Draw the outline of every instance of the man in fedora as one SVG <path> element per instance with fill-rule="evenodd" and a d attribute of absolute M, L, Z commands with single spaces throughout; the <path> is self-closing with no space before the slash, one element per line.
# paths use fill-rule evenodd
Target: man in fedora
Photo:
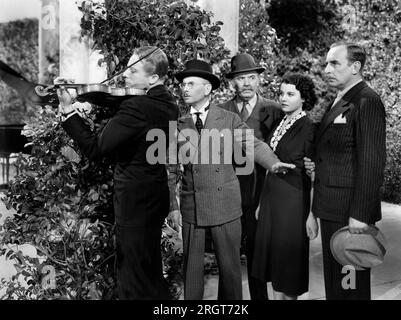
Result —
<path fill-rule="evenodd" d="M 183 101 L 190 107 L 189 113 L 178 119 L 178 157 L 183 165 L 182 180 L 182 189 L 180 193 L 180 209 L 176 199 L 176 185 L 178 181 L 180 165 L 169 164 L 169 181 L 171 196 L 169 221 L 177 231 L 182 225 L 183 251 L 184 299 L 203 299 L 204 283 L 205 230 L 210 230 L 219 269 L 219 299 L 232 300 L 242 299 L 242 286 L 240 257 L 241 225 L 240 218 L 242 214 L 240 188 L 231 160 L 235 154 L 235 144 L 237 143 L 248 153 L 254 152 L 255 160 L 270 170 L 277 172 L 294 168 L 294 166 L 280 162 L 268 145 L 250 135 L 242 135 L 243 131 L 248 128 L 236 114 L 217 107 L 211 103 L 211 92 L 219 87 L 220 81 L 213 73 L 210 64 L 200 60 L 191 60 L 186 63 L 185 70 L 174 75 L 181 84 Z M 216 134 L 220 148 L 210 148 L 205 142 L 209 141 L 211 131 Z M 193 154 L 188 158 L 188 145 L 192 148 Z M 231 139 L 223 139 L 223 132 L 230 135 Z"/>
<path fill-rule="evenodd" d="M 305 167 L 310 172 L 315 170 L 314 194 L 312 210 L 315 215 L 320 218 L 323 256 L 326 299 L 357 300 L 367 300 L 371 299 L 370 274 L 370 269 L 355 272 L 355 289 L 343 288 L 342 281 L 344 277 L 343 268 L 335 259 L 330 249 L 330 242 L 333 234 L 346 225 L 351 233 L 364 233 L 369 229 L 369 225 L 373 224 L 381 219 L 380 187 L 383 181 L 386 156 L 385 130 L 385 109 L 379 95 L 364 82 L 362 74 L 366 59 L 366 52 L 362 46 L 351 43 L 340 42 L 333 44 L 327 54 L 325 72 L 328 80 L 328 84 L 338 90 L 337 97 L 327 110 L 320 124 L 316 134 L 314 162 L 305 157 Z"/>
<path fill-rule="evenodd" d="M 231 71 L 226 76 L 231 81 L 236 93 L 234 97 L 220 106 L 221 108 L 238 114 L 241 118 L 254 132 L 255 137 L 265 142 L 267 137 L 278 122 L 282 119 L 283 115 L 278 103 L 264 98 L 259 93 L 260 75 L 265 69 L 255 63 L 254 59 L 250 54 L 242 53 L 234 56 L 231 60 Z M 256 162 L 252 174 L 238 176 L 241 191 L 242 207 L 243 214 L 242 219 L 242 223 L 243 237 L 245 241 L 245 252 L 247 259 L 248 281 L 250 296 L 252 300 L 264 300 L 268 299 L 267 292 L 267 284 L 251 276 L 252 264 L 257 221 L 255 215 L 257 209 L 259 204 L 260 196 L 267 170 Z"/>

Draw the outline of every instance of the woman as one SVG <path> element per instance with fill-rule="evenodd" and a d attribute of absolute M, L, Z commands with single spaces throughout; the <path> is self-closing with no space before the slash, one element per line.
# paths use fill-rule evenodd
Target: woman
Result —
<path fill-rule="evenodd" d="M 254 257 L 252 273 L 256 277 L 266 282 L 272 282 L 274 298 L 278 300 L 291 300 L 308 291 L 309 261 L 309 242 L 308 238 L 313 239 L 317 236 L 318 228 L 316 219 L 310 211 L 311 195 L 311 179 L 307 176 L 304 166 L 303 157 L 311 157 L 314 137 L 314 125 L 304 112 L 312 109 L 317 100 L 313 82 L 309 77 L 299 74 L 287 74 L 282 80 L 280 91 L 280 103 L 285 116 L 279 125 L 273 130 L 268 142 L 281 161 L 295 164 L 296 168 L 285 173 L 275 174 L 268 172 L 261 196 L 258 225 L 256 235 Z"/>

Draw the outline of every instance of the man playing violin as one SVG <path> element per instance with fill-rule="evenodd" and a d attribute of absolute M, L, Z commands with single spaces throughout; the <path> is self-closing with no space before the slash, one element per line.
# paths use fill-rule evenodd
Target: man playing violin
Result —
<path fill-rule="evenodd" d="M 92 160 L 111 155 L 117 159 L 114 174 L 114 203 L 116 230 L 117 286 L 119 299 L 170 299 L 168 287 L 163 276 L 160 246 L 161 228 L 165 218 L 169 212 L 169 191 L 167 181 L 166 168 L 164 164 L 149 164 L 146 158 L 146 152 L 152 142 L 146 140 L 147 131 L 158 128 L 164 131 L 168 141 L 169 121 L 175 121 L 178 116 L 178 109 L 173 97 L 163 84 L 167 78 L 168 62 L 167 56 L 162 50 L 155 47 L 143 47 L 135 49 L 129 61 L 127 70 L 123 73 L 128 87 L 144 87 L 147 95 L 138 95 L 125 99 L 120 105 L 116 113 L 100 133 L 92 132 L 89 127 L 76 111 L 73 98 L 65 88 L 57 89 L 63 120 L 62 126 L 75 141 L 84 154 Z"/>

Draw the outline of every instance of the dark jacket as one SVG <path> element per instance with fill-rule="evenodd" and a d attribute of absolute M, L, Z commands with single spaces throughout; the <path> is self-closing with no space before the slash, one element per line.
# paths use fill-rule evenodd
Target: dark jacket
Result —
<path fill-rule="evenodd" d="M 146 96 L 134 96 L 124 101 L 120 106 L 116 114 L 107 124 L 99 134 L 93 133 L 80 116 L 74 115 L 63 123 L 63 127 L 72 138 L 76 141 L 82 152 L 92 160 L 108 155 L 114 155 L 116 162 L 114 174 L 114 186 L 115 190 L 114 199 L 115 218 L 117 224 L 128 226 L 150 226 L 155 224 L 159 225 L 168 214 L 169 210 L 169 195 L 166 170 L 165 164 L 149 164 L 146 158 L 147 149 L 155 141 L 146 141 L 146 135 L 150 129 L 161 129 L 166 135 L 168 142 L 169 126 L 169 121 L 175 121 L 178 117 L 178 109 L 171 95 L 164 86 L 160 85 L 149 90 Z"/>
<path fill-rule="evenodd" d="M 254 131 L 255 137 L 265 142 L 271 133 L 272 129 L 276 127 L 283 117 L 283 113 L 280 108 L 279 104 L 271 100 L 266 99 L 258 94 L 257 97 L 257 102 L 252 112 L 245 123 Z M 238 177 L 240 184 L 242 204 L 242 208 L 249 208 L 254 210 L 258 207 L 260 196 L 266 173 L 266 169 L 261 166 L 257 163 L 255 163 L 255 170 L 249 175 L 239 175 Z M 240 113 L 237 106 L 236 97 L 218 106 L 224 109 L 235 113 L 239 115 Z"/>
<path fill-rule="evenodd" d="M 380 98 L 364 81 L 356 85 L 347 92 L 340 101 L 327 112 L 320 123 L 316 136 L 314 160 L 316 164 L 316 175 L 314 189 L 313 211 L 318 217 L 328 220 L 348 223 L 348 218 L 352 217 L 360 221 L 371 224 L 381 219 L 380 188 L 383 182 L 386 153 L 385 137 L 386 135 L 384 106 Z M 343 120 L 334 120 L 338 117 L 343 117 Z"/>

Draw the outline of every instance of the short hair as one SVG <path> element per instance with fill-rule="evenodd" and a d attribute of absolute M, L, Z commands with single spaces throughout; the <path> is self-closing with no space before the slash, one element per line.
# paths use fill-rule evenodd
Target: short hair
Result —
<path fill-rule="evenodd" d="M 350 63 L 355 63 L 353 62 L 359 61 L 361 65 L 360 71 L 361 73 L 365 65 L 367 57 L 366 51 L 363 46 L 350 42 L 341 41 L 333 43 L 329 48 L 333 48 L 339 46 L 345 46 L 347 51 L 347 59 L 348 59 Z"/>
<path fill-rule="evenodd" d="M 144 67 L 145 71 L 149 74 L 157 74 L 161 78 L 167 77 L 168 67 L 169 65 L 167 56 L 161 49 L 154 46 L 144 46 L 135 49 L 133 53 L 137 55 L 140 59 L 145 56 L 149 55 L 143 59 Z M 152 53 L 150 52 L 155 51 Z"/>
<path fill-rule="evenodd" d="M 293 84 L 300 93 L 301 97 L 304 101 L 302 109 L 308 111 L 312 110 L 315 105 L 317 101 L 317 97 L 315 91 L 315 86 L 313 82 L 309 76 L 303 75 L 299 73 L 286 73 L 283 77 L 281 83 L 289 84 Z"/>

